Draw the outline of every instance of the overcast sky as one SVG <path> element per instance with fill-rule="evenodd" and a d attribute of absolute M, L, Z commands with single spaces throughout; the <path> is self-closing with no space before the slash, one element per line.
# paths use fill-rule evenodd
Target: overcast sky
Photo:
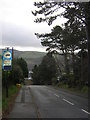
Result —
<path fill-rule="evenodd" d="M 2 38 L 1 38 L 1 34 L 0 36 L 0 47 L 5 47 L 9 46 L 10 47 L 14 47 L 16 49 L 26 51 L 26 50 L 35 51 L 45 51 L 45 47 L 42 47 L 42 46 L 39 39 L 38 40 L 34 34 L 35 33 L 45 33 L 50 32 L 51 29 L 56 25 L 60 25 L 66 21 L 65 19 L 59 19 L 59 17 L 56 21 L 55 20 L 51 26 L 48 26 L 48 24 L 44 22 L 45 23 L 40 23 L 38 24 L 34 22 L 35 18 L 32 14 L 31 11 L 36 9 L 33 4 L 34 2 L 39 0 L 1 0 L 0 3 L 0 17 L 1 15 L 0 24 L 0 34 L 3 33 L 2 34 Z M 1 40 L 2 40 L 2 44 L 1 45 Z M 2 25 L 2 30 L 1 28 Z M 42 1 L 44 0 L 40 0 Z M 1 12 L 2 10 L 2 14 Z"/>

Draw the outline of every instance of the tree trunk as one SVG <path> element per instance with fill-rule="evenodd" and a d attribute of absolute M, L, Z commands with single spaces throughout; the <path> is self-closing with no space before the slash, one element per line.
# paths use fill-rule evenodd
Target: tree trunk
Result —
<path fill-rule="evenodd" d="M 90 21 L 90 19 L 87 23 L 87 28 L 86 26 L 87 31 L 87 35 L 88 45 L 88 83 L 90 80 L 90 33 L 89 35 L 90 31 L 90 27 L 89 29 Z M 89 85 L 90 87 L 90 84 Z"/>
<path fill-rule="evenodd" d="M 89 15 L 87 21 L 86 19 L 87 23 L 86 28 L 87 33 L 88 47 L 88 83 L 89 89 L 88 93 L 89 97 L 88 99 L 90 99 L 90 94 L 89 96 L 90 88 L 90 26 L 89 28 L 90 22 L 90 14 Z M 88 105 L 89 110 L 88 108 L 89 113 L 90 111 L 90 102 Z M 88 4 L 88 8 L 89 12 L 90 12 L 90 8 Z M 90 2 L 89 1 L 89 3 L 90 3 Z"/>
<path fill-rule="evenodd" d="M 68 82 L 69 80 L 69 76 L 70 72 L 69 67 L 67 56 L 67 53 L 64 53 L 64 57 L 65 65 L 65 71 L 67 76 Z"/>
<path fill-rule="evenodd" d="M 73 74 L 74 77 L 73 78 L 74 82 L 73 80 L 74 84 L 73 82 L 74 86 L 76 85 L 75 78 L 75 58 L 74 51 L 73 49 L 72 56 L 72 62 Z"/>
<path fill-rule="evenodd" d="M 84 74 L 83 61 L 83 48 L 81 51 L 81 75 L 80 86 L 82 86 L 84 82 Z"/>
<path fill-rule="evenodd" d="M 86 32 L 88 44 L 87 49 L 88 47 L 88 84 L 89 88 L 88 95 L 89 98 L 87 99 L 90 99 L 90 94 L 89 96 L 90 88 L 90 26 L 89 28 L 90 22 L 90 0 L 89 3 L 88 1 L 84 7 L 85 12 L 86 26 Z M 89 113 L 90 111 L 90 102 L 88 105 L 89 110 L 88 108 Z"/>
<path fill-rule="evenodd" d="M 85 6 L 84 7 L 85 12 L 86 26 L 86 32 L 88 44 L 87 48 L 88 46 L 88 83 L 89 83 L 90 83 L 90 82 L 89 81 L 90 81 L 90 26 L 89 28 L 90 22 L 90 2 L 87 2 Z M 89 84 L 89 85 L 90 88 L 90 84 Z"/>

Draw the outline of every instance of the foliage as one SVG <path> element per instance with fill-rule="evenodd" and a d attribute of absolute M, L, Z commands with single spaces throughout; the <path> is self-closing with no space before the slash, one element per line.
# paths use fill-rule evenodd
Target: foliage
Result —
<path fill-rule="evenodd" d="M 31 51 L 20 51 L 14 50 L 14 58 L 21 58 L 21 57 L 26 61 L 28 66 L 28 70 L 32 70 L 32 69 L 36 63 L 38 66 L 40 64 L 43 57 L 44 56 L 47 54 L 45 52 Z"/>
<path fill-rule="evenodd" d="M 90 37 L 89 33 L 90 29 L 89 27 L 90 21 L 90 2 L 54 2 L 53 0 L 49 2 L 46 1 L 42 2 L 34 2 L 34 4 L 37 8 L 37 10 L 33 11 L 32 12 L 34 16 L 37 16 L 38 14 L 43 15 L 41 18 L 36 18 L 35 22 L 38 23 L 43 22 L 47 22 L 49 26 L 50 25 L 51 25 L 53 21 L 59 17 L 64 16 L 67 20 L 68 21 L 64 24 L 63 29 L 59 26 L 55 26 L 51 31 L 51 33 L 44 34 L 40 34 L 36 33 L 37 37 L 40 38 L 41 38 L 41 42 L 43 46 L 48 46 L 47 51 L 51 52 L 52 50 L 57 53 L 56 50 L 58 51 L 58 50 L 63 53 L 65 57 L 66 73 L 66 78 L 68 78 L 68 82 L 69 86 L 82 85 L 80 86 L 85 85 L 85 83 L 87 80 L 87 72 L 84 71 L 87 69 L 87 63 L 86 61 L 88 57 L 88 69 L 89 76 L 88 80 L 90 77 L 90 48 L 89 50 L 90 42 Z M 68 53 L 72 55 L 72 62 L 73 74 L 71 75 L 69 70 L 70 66 L 68 63 L 68 61 L 67 57 Z M 81 52 L 81 56 L 79 57 L 75 52 L 76 50 L 80 50 Z M 84 60 L 83 53 L 88 49 L 88 56 L 85 56 L 85 58 Z M 62 7 L 64 11 L 60 13 L 59 10 L 62 9 Z M 85 74 L 86 78 L 86 80 L 85 81 L 85 77 L 82 75 Z M 83 65 L 84 64 L 85 64 L 86 62 L 86 64 L 84 68 Z M 87 41 L 88 43 L 88 47 L 87 49 Z M 56 12 L 57 11 L 59 12 Z"/>
<path fill-rule="evenodd" d="M 28 74 L 28 71 L 27 71 L 28 69 L 26 68 L 27 66 L 26 62 L 23 60 L 22 59 L 13 59 L 13 64 L 12 64 L 12 71 L 8 71 L 8 72 L 7 71 L 2 71 L 2 84 L 5 87 L 6 84 L 6 79 L 7 79 L 8 83 L 9 86 L 16 85 L 16 83 L 20 83 L 24 81 L 24 75 Z M 23 64 L 22 67 L 20 65 Z M 24 71 L 24 67 L 25 67 L 25 71 Z M 20 65 L 19 65 L 19 62 L 20 62 Z M 21 60 L 21 63 L 20 60 Z M 24 71 L 24 72 L 23 71 Z"/>
<path fill-rule="evenodd" d="M 81 89 L 82 93 L 87 93 L 88 92 L 88 88 L 89 87 L 85 86 Z"/>
<path fill-rule="evenodd" d="M 32 75 L 33 81 L 33 83 L 36 84 L 47 84 L 45 85 L 49 84 L 48 85 L 52 84 L 52 80 L 55 76 L 56 78 L 57 71 L 56 64 L 54 59 L 50 53 L 48 53 L 43 59 L 40 65 L 38 66 L 35 65 L 33 71 L 32 69 L 33 73 Z"/>
<path fill-rule="evenodd" d="M 64 84 L 68 84 L 67 74 L 63 74 L 60 78 L 60 80 L 58 80 Z"/>
<path fill-rule="evenodd" d="M 21 68 L 23 72 L 23 76 L 26 77 L 28 77 L 28 69 L 26 61 L 22 58 L 18 58 L 17 61 L 17 63 Z"/>
<path fill-rule="evenodd" d="M 76 71 L 76 80 L 79 75 L 79 79 L 78 77 L 80 83 L 77 84 L 80 84 L 81 88 L 83 85 L 88 85 L 88 55 L 87 51 L 79 51 L 79 53 L 77 55 L 77 59 L 78 59 L 75 64 L 75 67 L 77 63 L 78 65 Z"/>
<path fill-rule="evenodd" d="M 56 77 L 53 77 L 52 80 L 52 85 L 56 85 L 58 82 L 58 81 Z"/>
<path fill-rule="evenodd" d="M 85 97 L 86 96 L 87 98 L 88 93 L 88 89 L 90 89 L 86 86 L 82 86 L 81 88 L 79 87 L 70 87 L 66 84 L 64 84 L 61 82 L 60 81 L 57 85 L 57 87 L 61 88 L 62 89 L 67 91 L 65 92 L 69 92 L 70 94 L 70 92 L 74 93 L 79 94 Z"/>
<path fill-rule="evenodd" d="M 75 65 L 75 63 L 77 67 L 78 61 L 76 64 L 75 60 L 77 61 L 76 59 L 75 50 L 80 49 L 78 50 L 82 49 L 81 50 L 83 49 L 83 52 L 86 48 L 86 36 L 84 34 L 85 32 L 83 28 L 79 30 L 77 27 L 73 27 L 73 29 L 66 28 L 68 27 L 66 26 L 67 27 L 63 29 L 59 26 L 55 26 L 51 31 L 51 33 L 43 34 L 38 34 L 38 33 L 36 34 L 38 38 L 41 38 L 41 42 L 43 46 L 47 46 L 48 48 L 46 49 L 50 52 L 54 53 L 58 53 L 64 56 L 65 68 L 66 75 L 68 83 L 70 84 L 70 82 L 72 82 L 71 84 L 75 86 L 76 84 L 76 75 L 77 77 L 78 73 L 80 73 L 79 71 L 77 72 Z M 70 59 L 70 53 L 72 57 L 72 65 L 71 65 L 73 69 L 73 76 L 71 79 L 70 70 L 70 66 L 68 58 Z M 83 41 L 83 44 L 81 44 L 81 41 Z M 80 66 L 80 63 L 79 64 Z"/>
<path fill-rule="evenodd" d="M 13 74 L 14 83 L 16 86 L 16 83 L 21 83 L 21 80 L 24 79 L 23 76 L 23 72 L 20 66 L 19 65 L 15 65 L 14 67 L 13 65 L 13 70 L 12 74 Z"/>
<path fill-rule="evenodd" d="M 6 98 L 6 93 L 4 88 L 3 87 L 2 96 L 2 109 L 5 110 L 3 109 L 8 109 L 8 104 L 12 97 L 13 96 L 18 92 L 18 88 L 15 86 L 10 86 L 8 90 L 9 95 L 7 99 Z"/>
<path fill-rule="evenodd" d="M 2 59 L 0 59 L 0 79 L 2 76 Z"/>
<path fill-rule="evenodd" d="M 32 70 L 33 73 L 31 75 L 33 80 L 33 84 L 38 84 L 36 85 L 40 84 L 39 73 L 39 68 L 36 64 Z"/>
<path fill-rule="evenodd" d="M 38 9 L 34 11 L 32 11 L 32 14 L 35 16 L 42 14 L 43 14 L 43 17 L 37 18 L 36 17 L 35 22 L 41 23 L 39 22 L 44 22 L 44 21 L 48 23 L 48 25 L 51 25 L 53 21 L 57 19 L 57 17 L 65 16 L 63 17 L 67 18 L 68 23 L 73 24 L 75 20 L 76 21 L 84 25 L 88 22 L 85 22 L 90 19 L 89 12 L 90 14 L 90 7 L 89 9 L 90 2 L 56 2 L 52 0 L 50 2 L 46 1 L 42 2 L 34 2 L 34 7 L 35 5 Z M 63 7 L 63 12 L 58 12 L 56 11 L 60 11 L 60 9 L 62 9 Z"/>
<path fill-rule="evenodd" d="M 58 82 L 57 87 L 63 88 L 66 89 L 68 88 L 68 85 L 63 83 L 64 82 Z"/>

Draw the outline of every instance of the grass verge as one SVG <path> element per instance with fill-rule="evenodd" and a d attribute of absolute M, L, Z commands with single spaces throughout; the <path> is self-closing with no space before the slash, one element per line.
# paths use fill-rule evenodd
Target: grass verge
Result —
<path fill-rule="evenodd" d="M 90 88 L 87 87 L 89 86 L 78 87 L 80 86 L 76 87 L 70 87 L 66 84 L 59 83 L 55 86 L 57 87 L 67 91 L 72 92 L 76 94 L 84 97 L 84 96 L 87 97 L 88 97 L 88 92 Z"/>
<path fill-rule="evenodd" d="M 20 89 L 21 88 L 17 88 L 17 87 L 13 85 L 14 86 L 10 86 L 8 89 L 8 98 L 6 98 L 6 91 L 4 87 L 2 90 L 2 113 L 3 117 L 6 117 L 9 113 L 11 110 L 17 95 Z"/>

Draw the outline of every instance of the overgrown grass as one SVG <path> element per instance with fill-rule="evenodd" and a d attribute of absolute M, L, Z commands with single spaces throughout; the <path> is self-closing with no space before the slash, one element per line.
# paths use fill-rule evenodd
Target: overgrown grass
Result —
<path fill-rule="evenodd" d="M 0 79 L 2 75 L 2 60 L 0 58 Z"/>
<path fill-rule="evenodd" d="M 1 89 L 2 85 L 2 60 L 0 56 L 0 112 L 1 114 L 2 108 L 2 94 L 1 93 L 2 93 Z"/>
<path fill-rule="evenodd" d="M 5 88 L 3 88 L 2 93 L 2 108 L 3 110 L 8 108 L 8 104 L 13 96 L 18 92 L 18 88 L 17 87 L 13 85 L 14 86 L 9 87 L 8 90 L 8 98 L 6 98 L 6 92 Z"/>
<path fill-rule="evenodd" d="M 68 90 L 74 92 L 75 92 L 79 93 L 77 92 L 81 93 L 88 94 L 88 90 L 89 90 L 88 86 L 84 86 L 80 88 L 81 87 L 75 86 L 77 87 L 70 87 L 66 84 L 60 83 L 59 82 L 56 86 L 60 88 Z"/>
<path fill-rule="evenodd" d="M 81 90 L 81 92 L 87 93 L 88 91 L 89 90 L 87 86 L 84 86 Z"/>

